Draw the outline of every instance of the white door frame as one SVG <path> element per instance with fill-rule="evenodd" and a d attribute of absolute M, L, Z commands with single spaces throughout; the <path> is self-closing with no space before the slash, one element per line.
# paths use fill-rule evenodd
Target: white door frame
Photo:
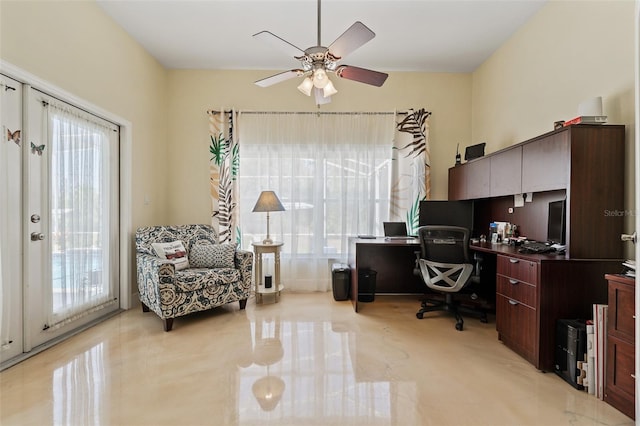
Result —
<path fill-rule="evenodd" d="M 120 166 L 119 179 L 120 201 L 119 236 L 120 244 L 119 248 L 120 264 L 119 291 L 119 304 L 121 309 L 130 309 L 132 301 L 132 259 L 131 240 L 133 234 L 131 219 L 132 145 L 132 122 L 105 110 L 35 76 L 7 62 L 0 59 L 0 72 L 24 84 L 28 84 L 32 87 L 114 123 L 120 126 Z"/>

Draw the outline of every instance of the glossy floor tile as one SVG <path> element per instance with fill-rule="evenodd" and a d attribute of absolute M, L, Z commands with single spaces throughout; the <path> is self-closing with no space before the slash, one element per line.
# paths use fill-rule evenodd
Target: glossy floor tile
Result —
<path fill-rule="evenodd" d="M 487 325 L 467 317 L 464 332 L 454 330 L 454 320 L 445 314 L 428 314 L 422 321 L 415 318 L 420 300 L 411 296 L 376 296 L 375 302 L 361 304 L 361 313 L 355 314 L 349 302 L 335 302 L 330 293 L 295 294 L 284 293 L 279 302 L 257 305 L 250 299 L 246 310 L 240 311 L 237 303 L 175 320 L 172 332 L 165 333 L 159 318 L 136 307 L 0 373 L 0 425 L 594 425 L 633 425 L 633 421 L 609 405 L 584 392 L 574 389 L 553 373 L 541 373 L 498 341 L 493 318 Z"/>

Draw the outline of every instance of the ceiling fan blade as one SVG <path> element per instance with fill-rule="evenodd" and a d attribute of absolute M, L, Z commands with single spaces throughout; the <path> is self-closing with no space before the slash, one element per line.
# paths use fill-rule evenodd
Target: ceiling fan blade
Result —
<path fill-rule="evenodd" d="M 320 105 L 327 104 L 331 102 L 331 98 L 329 97 L 325 97 L 323 93 L 323 90 L 318 88 L 314 88 L 314 93 L 315 97 L 316 105 Z"/>
<path fill-rule="evenodd" d="M 304 55 L 304 51 L 296 46 L 283 39 L 276 35 L 268 31 L 262 31 L 253 35 L 254 38 L 261 40 L 272 45 L 292 57 L 298 57 Z"/>
<path fill-rule="evenodd" d="M 331 54 L 338 58 L 343 58 L 347 55 L 366 43 L 375 37 L 375 33 L 359 21 L 357 21 L 332 43 L 328 48 Z"/>
<path fill-rule="evenodd" d="M 336 71 L 336 73 L 339 77 L 379 87 L 383 85 L 387 78 L 388 74 L 367 69 L 346 65 L 342 65 Z"/>
<path fill-rule="evenodd" d="M 295 69 L 273 75 L 269 77 L 256 81 L 255 84 L 261 87 L 267 87 L 295 77 L 302 76 L 304 73 L 304 71 L 300 69 Z"/>

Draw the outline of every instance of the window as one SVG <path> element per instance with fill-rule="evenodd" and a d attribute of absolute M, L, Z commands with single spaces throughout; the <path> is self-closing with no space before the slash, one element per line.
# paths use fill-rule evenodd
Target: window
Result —
<path fill-rule="evenodd" d="M 289 263 L 283 262 L 283 281 L 298 282 L 310 275 L 328 277 L 327 259 L 346 259 L 349 236 L 360 234 L 380 234 L 382 221 L 388 217 L 390 193 L 392 140 L 394 127 L 393 114 L 356 114 L 242 113 L 239 120 L 240 138 L 240 225 L 244 244 L 262 240 L 266 234 L 266 214 L 251 212 L 261 190 L 274 190 L 287 211 L 270 213 L 270 237 L 284 242 L 282 254 Z"/>

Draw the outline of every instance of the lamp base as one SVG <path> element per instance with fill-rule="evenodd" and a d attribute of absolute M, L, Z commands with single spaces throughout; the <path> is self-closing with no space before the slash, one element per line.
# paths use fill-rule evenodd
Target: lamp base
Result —
<path fill-rule="evenodd" d="M 273 240 L 267 237 L 268 238 L 266 238 L 261 242 L 264 244 L 273 244 Z"/>

